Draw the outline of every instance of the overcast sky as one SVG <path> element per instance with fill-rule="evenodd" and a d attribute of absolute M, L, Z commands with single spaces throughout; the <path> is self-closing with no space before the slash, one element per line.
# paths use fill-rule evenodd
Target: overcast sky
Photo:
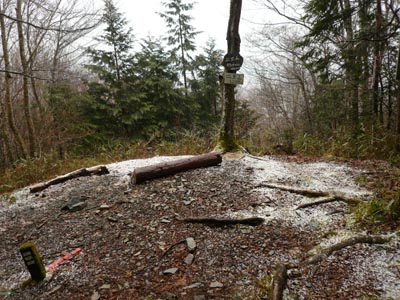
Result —
<path fill-rule="evenodd" d="M 198 37 L 196 43 L 199 49 L 205 45 L 206 41 L 211 37 L 215 39 L 219 49 L 226 51 L 226 32 L 228 23 L 230 0 L 206 0 L 190 1 L 187 0 L 183 3 L 195 2 L 194 8 L 190 13 L 193 18 L 192 24 L 196 30 L 202 32 Z M 163 12 L 166 8 L 161 4 L 163 0 L 115 0 L 115 4 L 124 15 L 133 31 L 137 39 L 145 38 L 149 36 L 159 37 L 165 35 L 166 30 L 166 26 L 164 21 L 156 12 Z M 258 9 L 260 8 L 255 6 L 253 0 L 244 0 L 242 10 L 242 17 L 240 25 L 240 32 L 243 42 L 242 41 L 243 51 L 246 46 L 243 38 L 254 26 L 251 22 L 261 20 L 267 11 Z M 103 5 L 103 0 L 93 0 L 100 9 Z"/>

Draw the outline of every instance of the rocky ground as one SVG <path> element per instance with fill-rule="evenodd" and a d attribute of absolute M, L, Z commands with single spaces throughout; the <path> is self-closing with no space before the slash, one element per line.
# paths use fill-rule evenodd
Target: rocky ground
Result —
<path fill-rule="evenodd" d="M 134 186 L 129 185 L 129 174 L 135 167 L 154 164 L 160 161 L 178 159 L 173 157 L 157 157 L 152 159 L 123 162 L 107 166 L 111 172 L 107 175 L 77 178 L 32 195 L 27 188 L 15 193 L 16 200 L 0 203 L 0 298 L 9 299 L 191 299 L 265 299 L 269 276 L 277 264 L 299 264 L 307 253 L 316 253 L 347 238 L 366 233 L 356 231 L 351 225 L 350 208 L 346 203 L 336 202 L 296 210 L 299 204 L 311 201 L 307 197 L 276 189 L 263 187 L 264 183 L 283 184 L 298 188 L 341 193 L 347 197 L 368 198 L 371 193 L 357 186 L 354 179 L 365 171 L 344 164 L 320 162 L 290 161 L 268 157 L 261 158 L 245 157 L 238 159 L 225 159 L 221 166 L 194 170 Z M 393 233 L 391 241 L 382 245 L 358 244 L 335 252 L 318 263 L 289 270 L 288 286 L 283 299 L 400 299 L 400 259 L 399 240 Z M 82 252 L 60 264 L 49 279 L 37 285 L 21 288 L 19 284 L 29 277 L 18 250 L 20 244 L 29 240 L 35 242 L 46 265 L 79 247 Z M 184 223 L 182 219 L 190 217 L 241 218 L 254 216 L 265 218 L 264 224 L 257 226 L 238 225 L 218 227 L 201 224 Z M 73 212 L 59 210 L 67 201 L 78 196 L 88 204 L 81 210 Z"/>

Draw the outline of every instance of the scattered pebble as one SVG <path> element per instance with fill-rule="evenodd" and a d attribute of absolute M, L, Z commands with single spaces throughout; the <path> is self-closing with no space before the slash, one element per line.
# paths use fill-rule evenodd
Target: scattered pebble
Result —
<path fill-rule="evenodd" d="M 210 285 L 210 288 L 222 288 L 223 286 L 223 284 L 217 281 L 214 282 L 213 281 Z"/>
<path fill-rule="evenodd" d="M 178 270 L 178 268 L 170 268 L 163 271 L 164 276 L 165 275 L 171 275 L 175 274 Z"/>
<path fill-rule="evenodd" d="M 187 255 L 184 261 L 186 265 L 191 265 L 194 259 L 194 255 L 191 253 Z"/>
<path fill-rule="evenodd" d="M 190 237 L 189 236 L 186 240 L 186 244 L 189 252 L 193 252 L 196 248 L 196 246 L 197 246 L 195 241 L 194 238 Z"/>

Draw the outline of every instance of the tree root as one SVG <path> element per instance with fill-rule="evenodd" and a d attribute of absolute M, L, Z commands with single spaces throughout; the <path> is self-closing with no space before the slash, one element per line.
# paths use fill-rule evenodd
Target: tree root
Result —
<path fill-rule="evenodd" d="M 251 217 L 253 218 L 235 219 L 230 219 L 208 218 L 187 218 L 179 220 L 180 221 L 188 223 L 193 223 L 204 224 L 213 227 L 220 227 L 239 224 L 252 226 L 256 226 L 260 225 L 264 223 L 265 219 L 257 217 Z"/>
<path fill-rule="evenodd" d="M 296 189 L 291 187 L 279 185 L 269 184 L 263 183 L 265 184 L 260 184 L 256 186 L 257 188 L 262 187 L 263 187 L 285 191 L 292 193 L 298 194 L 304 196 L 311 198 L 324 197 L 330 196 L 331 195 L 327 192 L 318 191 L 312 190 Z"/>
<path fill-rule="evenodd" d="M 354 205 L 358 204 L 362 202 L 362 200 L 355 198 L 349 198 L 345 197 L 340 193 L 332 193 L 313 190 L 298 189 L 286 186 L 270 184 L 260 184 L 255 187 L 263 187 L 280 190 L 301 195 L 307 197 L 311 198 L 315 198 L 324 197 L 316 201 L 302 204 L 295 209 L 300 209 L 309 207 L 322 204 L 329 203 L 337 201 L 341 201 L 346 203 L 350 205 Z"/>
<path fill-rule="evenodd" d="M 341 201 L 346 203 L 350 205 L 354 205 L 358 204 L 363 201 L 355 198 L 346 198 L 338 195 L 334 195 L 334 196 L 325 197 L 313 202 L 304 203 L 297 206 L 296 209 L 301 209 L 310 207 L 322 204 L 330 203 L 338 201 Z"/>
<path fill-rule="evenodd" d="M 363 243 L 366 244 L 382 244 L 386 243 L 391 239 L 378 236 L 370 236 L 366 235 L 364 236 L 358 236 L 350 238 L 339 243 L 333 245 L 325 249 L 320 253 L 310 257 L 302 262 L 301 262 L 300 266 L 304 266 L 314 264 L 316 264 L 320 262 L 331 255 L 335 252 L 350 246 Z"/>
<path fill-rule="evenodd" d="M 287 285 L 287 268 L 286 266 L 282 264 L 278 264 L 275 269 L 273 273 L 272 286 L 272 290 L 269 299 L 274 300 L 282 300 L 283 296 L 283 293 Z"/>
<path fill-rule="evenodd" d="M 357 236 L 353 237 L 331 246 L 325 249 L 320 253 L 312 256 L 298 264 L 278 264 L 273 272 L 271 290 L 269 295 L 269 299 L 276 300 L 281 300 L 283 297 L 283 293 L 287 285 L 288 276 L 287 271 L 291 269 L 297 269 L 300 267 L 316 264 L 322 261 L 327 258 L 335 252 L 343 249 L 347 247 L 362 243 L 367 244 L 383 244 L 389 242 L 391 238 L 386 238 L 378 236 L 370 236 L 366 235 L 364 236 Z"/>

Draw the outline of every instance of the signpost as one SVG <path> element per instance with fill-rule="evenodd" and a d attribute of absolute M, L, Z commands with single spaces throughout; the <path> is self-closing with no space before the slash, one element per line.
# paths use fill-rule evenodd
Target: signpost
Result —
<path fill-rule="evenodd" d="M 46 276 L 46 271 L 36 247 L 34 243 L 32 242 L 25 242 L 27 243 L 23 243 L 20 247 L 20 252 L 28 270 L 30 273 L 32 280 L 36 281 L 40 281 L 44 279 Z"/>
<path fill-rule="evenodd" d="M 224 82 L 225 84 L 234 85 L 242 85 L 244 82 L 244 74 L 231 73 L 225 72 L 224 75 Z"/>
<path fill-rule="evenodd" d="M 243 64 L 243 57 L 239 54 L 229 54 L 229 53 L 224 56 L 224 58 L 222 64 L 228 72 L 235 72 L 239 70 Z"/>

